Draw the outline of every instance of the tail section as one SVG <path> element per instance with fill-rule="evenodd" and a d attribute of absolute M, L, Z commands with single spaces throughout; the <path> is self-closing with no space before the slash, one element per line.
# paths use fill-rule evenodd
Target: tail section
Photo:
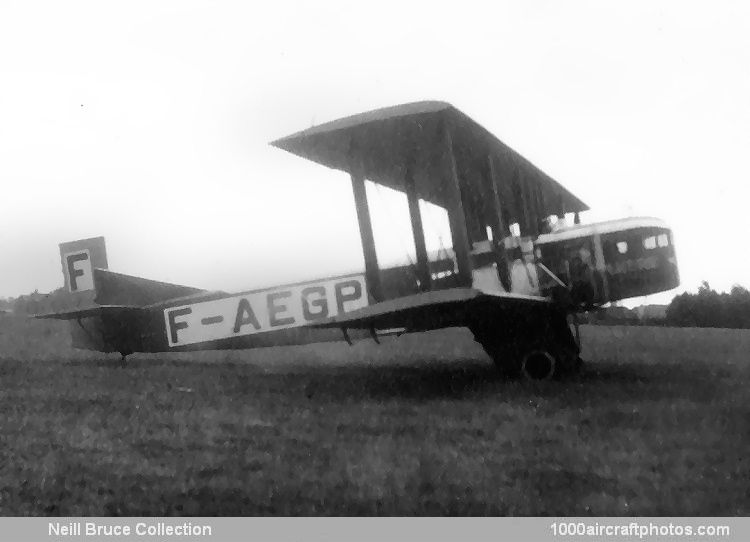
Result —
<path fill-rule="evenodd" d="M 118 273 L 108 270 L 107 256 L 104 237 L 96 237 L 59 244 L 60 254 L 65 285 L 62 292 L 52 294 L 46 316 L 64 319 L 75 318 L 76 312 L 90 314 L 92 309 L 100 307 L 135 309 L 141 308 L 173 298 L 195 294 L 203 290 Z M 66 317 L 59 316 L 64 313 Z"/>
<path fill-rule="evenodd" d="M 77 312 L 89 312 L 99 305 L 97 298 L 97 272 L 106 272 L 107 260 L 105 241 L 103 237 L 93 238 L 61 243 L 59 249 L 64 280 L 64 287 L 50 294 L 32 310 L 36 317 L 66 319 L 75 318 Z"/>
<path fill-rule="evenodd" d="M 161 310 L 155 311 L 156 317 L 150 316 L 150 305 L 201 292 L 199 289 L 150 280 L 112 272 L 108 270 L 105 242 L 103 236 L 59 244 L 65 287 L 49 295 L 36 312 L 36 317 L 71 321 L 72 343 L 75 348 L 127 354 L 136 351 L 144 351 L 149 347 L 143 342 L 161 331 L 150 324 L 155 320 L 161 322 Z"/>

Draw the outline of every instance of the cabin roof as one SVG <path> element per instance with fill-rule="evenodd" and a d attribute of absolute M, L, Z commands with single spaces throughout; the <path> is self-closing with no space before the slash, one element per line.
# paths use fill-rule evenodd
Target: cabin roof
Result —
<path fill-rule="evenodd" d="M 618 219 L 588 224 L 581 224 L 562 228 L 551 233 L 540 235 L 534 243 L 541 244 L 590 236 L 594 234 L 603 234 L 643 228 L 650 228 L 669 229 L 669 227 L 663 220 L 652 217 L 627 217 L 629 218 Z"/>

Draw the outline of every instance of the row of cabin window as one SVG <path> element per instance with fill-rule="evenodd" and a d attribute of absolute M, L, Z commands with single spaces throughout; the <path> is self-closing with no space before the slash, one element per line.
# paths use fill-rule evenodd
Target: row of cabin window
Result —
<path fill-rule="evenodd" d="M 669 238 L 667 233 L 663 233 L 656 236 L 650 236 L 643 239 L 643 247 L 648 250 L 652 250 L 658 247 L 665 247 L 669 246 Z M 620 241 L 616 244 L 619 254 L 625 254 L 628 252 L 628 245 L 627 241 Z"/>

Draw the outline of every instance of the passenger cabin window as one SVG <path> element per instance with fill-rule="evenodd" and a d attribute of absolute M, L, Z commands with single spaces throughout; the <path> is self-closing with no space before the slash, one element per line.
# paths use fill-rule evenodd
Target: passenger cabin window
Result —
<path fill-rule="evenodd" d="M 667 233 L 662 233 L 664 234 L 660 234 L 657 238 L 657 243 L 659 247 L 665 247 L 669 245 L 669 239 Z"/>
<path fill-rule="evenodd" d="M 626 254 L 628 250 L 628 243 L 625 241 L 620 241 L 616 243 L 617 249 L 620 254 Z"/>
<path fill-rule="evenodd" d="M 655 236 L 652 236 L 645 238 L 643 242 L 643 245 L 645 249 L 650 250 L 655 249 L 657 245 L 657 241 Z"/>

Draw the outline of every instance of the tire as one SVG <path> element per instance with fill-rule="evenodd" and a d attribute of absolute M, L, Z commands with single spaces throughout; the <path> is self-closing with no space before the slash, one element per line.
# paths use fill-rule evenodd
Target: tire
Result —
<path fill-rule="evenodd" d="M 526 380 L 550 380 L 560 374 L 560 364 L 557 358 L 547 350 L 543 349 L 532 349 L 523 356 L 520 363 L 520 367 L 521 373 Z"/>
<path fill-rule="evenodd" d="M 490 356 L 499 372 L 503 376 L 513 378 L 521 377 L 526 380 L 533 381 L 540 381 L 556 379 L 579 373 L 582 363 L 580 359 L 575 352 L 568 352 L 564 349 L 543 344 L 527 345 L 516 345 L 500 344 L 494 341 L 482 341 L 475 339 L 481 344 L 486 353 Z"/>

